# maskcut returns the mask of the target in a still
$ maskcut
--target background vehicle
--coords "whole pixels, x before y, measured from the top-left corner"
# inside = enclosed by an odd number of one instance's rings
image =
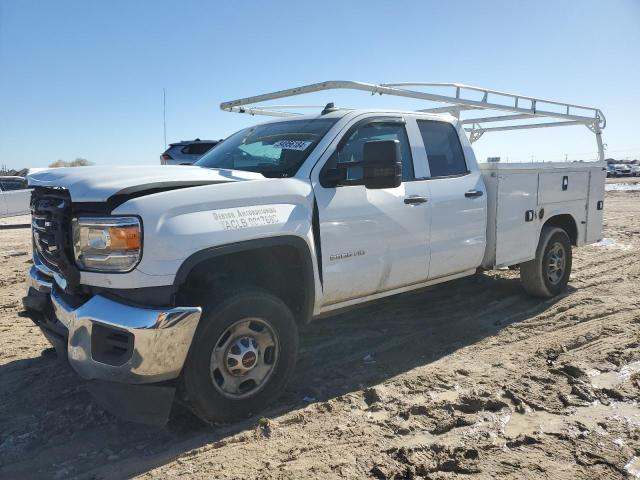
[[[625,164],[615,164],[613,170],[613,176],[616,177],[632,176],[632,171],[630,166]]]
[[[630,165],[631,173],[632,176],[637,177],[635,176],[640,176],[640,165]]]
[[[30,203],[31,190],[27,188],[27,183],[25,178],[13,176],[2,176],[0,179],[0,217],[7,217],[28,214],[30,211],[29,203]]]
[[[160,155],[160,160],[162,165],[190,165],[194,163],[199,159],[219,142],[219,140],[201,140],[197,137],[195,140],[189,141],[182,141],[170,144],[166,151]]]
[[[55,314],[36,318],[46,337],[66,355],[76,372],[104,388],[97,399],[117,413],[145,422],[166,421],[176,387],[199,416],[211,421],[228,420],[257,412],[281,392],[293,372],[298,346],[298,329],[316,318],[380,298],[475,274],[479,270],[519,265],[524,291],[546,299],[564,291],[571,273],[572,249],[601,239],[605,172],[601,130],[606,124],[601,110],[456,84],[446,84],[453,94],[423,92],[431,83],[382,85],[338,81],[321,83],[223,103],[222,110],[283,117],[287,112],[249,105],[301,94],[339,88],[449,103],[448,112],[495,110],[508,115],[460,119],[439,108],[411,111],[338,109],[329,103],[319,114],[292,115],[236,132],[191,167],[66,169],[28,177],[35,189],[33,205],[34,264],[29,273],[25,308]],[[488,132],[567,125],[588,126],[595,135],[600,159],[599,163],[478,164],[471,144]]]

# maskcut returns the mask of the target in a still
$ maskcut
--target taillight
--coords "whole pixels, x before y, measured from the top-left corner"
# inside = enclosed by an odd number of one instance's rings
[[[169,160],[172,160],[172,157],[166,153],[164,153],[160,155],[161,164],[167,164],[165,163]]]

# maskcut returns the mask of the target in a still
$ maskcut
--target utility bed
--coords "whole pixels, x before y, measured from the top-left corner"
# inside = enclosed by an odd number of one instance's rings
[[[573,241],[578,247],[601,239],[606,168],[601,162],[575,163],[522,163],[518,164],[484,163],[478,164],[487,188],[487,245],[482,264],[483,268],[497,268],[521,263],[534,259],[538,242],[539,224],[556,214],[560,209],[574,217],[576,223]]]

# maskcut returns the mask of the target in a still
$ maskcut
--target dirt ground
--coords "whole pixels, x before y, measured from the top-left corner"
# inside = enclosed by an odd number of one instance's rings
[[[29,267],[30,249],[28,217],[0,221],[0,382],[0,478],[230,478],[496,478],[615,479],[640,476],[640,192],[606,192],[605,241],[574,251],[574,271],[567,294],[545,302],[524,295],[515,271],[490,272],[399,297],[312,324],[303,332],[301,353],[296,375],[282,399],[261,415],[233,425],[207,426],[177,406],[168,427],[157,429],[119,421],[93,403],[78,377],[54,357],[41,333],[21,312],[24,272]]]

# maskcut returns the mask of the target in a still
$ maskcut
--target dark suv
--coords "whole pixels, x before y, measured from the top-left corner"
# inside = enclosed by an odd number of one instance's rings
[[[194,163],[199,159],[219,142],[219,140],[201,140],[197,137],[195,140],[189,141],[182,141],[170,144],[166,151],[160,155],[160,160],[162,165],[190,165]]]

